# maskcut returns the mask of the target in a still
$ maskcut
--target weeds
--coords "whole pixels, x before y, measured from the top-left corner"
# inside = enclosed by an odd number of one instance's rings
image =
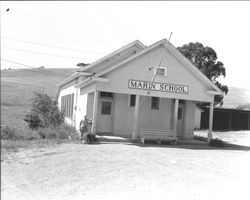
[[[225,143],[221,140],[217,138],[213,139],[211,139],[210,143],[209,141],[209,146],[218,147],[224,147],[225,145]],[[196,135],[192,138],[199,141],[208,142],[208,138],[201,136],[196,136]]]
[[[77,138],[79,137],[77,132],[74,127],[65,124],[61,124],[63,125],[57,127],[53,127],[41,128],[37,130],[32,130],[28,128],[25,127],[16,129],[8,126],[1,128],[1,139],[6,140],[27,140],[46,139],[66,139],[73,138],[71,139]]]
[[[76,138],[78,135],[77,131],[72,127],[69,126],[65,124],[62,125],[57,127],[56,127],[39,128],[37,131],[37,132],[41,137],[43,139],[55,139],[55,138],[59,139],[63,139]]]
[[[1,128],[1,139],[4,140],[28,140],[41,139],[41,138],[38,133],[29,129],[25,127],[20,127],[16,129],[17,128],[12,128],[8,126],[4,126],[6,127]]]
[[[217,138],[213,139],[209,142],[210,147],[211,146],[218,147],[224,147],[225,146],[223,141]]]
[[[33,145],[42,144],[50,144],[66,142],[67,141],[79,139],[79,136],[75,128],[65,124],[63,124],[57,127],[53,127],[41,128],[37,130],[32,130],[27,127],[24,127],[12,128],[8,126],[1,128],[1,148],[7,150],[15,150],[21,148],[28,147]]]

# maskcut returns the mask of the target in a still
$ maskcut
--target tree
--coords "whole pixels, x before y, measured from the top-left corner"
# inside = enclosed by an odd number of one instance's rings
[[[31,98],[31,109],[29,113],[25,116],[24,121],[27,122],[30,128],[35,129],[41,127],[49,127],[53,126],[54,127],[58,126],[64,122],[64,114],[59,110],[57,105],[57,101],[51,99],[47,94],[35,92],[33,98]]]
[[[223,63],[221,61],[217,61],[217,55],[215,51],[215,50],[210,47],[204,47],[203,44],[202,44],[198,42],[194,43],[190,42],[190,43],[177,48],[185,57],[189,59],[194,66],[195,66],[204,74],[215,84],[222,90],[224,94],[222,95],[215,95],[215,105],[219,104],[221,106],[223,105],[223,101],[224,95],[228,93],[228,87],[225,85],[223,85],[217,81],[217,77],[218,78],[222,76],[225,77],[226,75],[226,70]]]
[[[83,63],[79,63],[75,66],[80,67],[84,67],[88,65],[90,64]]]

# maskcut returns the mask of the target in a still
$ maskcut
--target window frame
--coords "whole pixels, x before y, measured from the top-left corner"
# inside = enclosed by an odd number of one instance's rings
[[[167,75],[167,67],[160,66],[156,66],[155,68],[154,66],[154,75],[156,75],[157,68],[164,70],[164,74],[159,74],[159,70],[157,74],[158,75],[166,77]]]
[[[63,95],[61,98],[61,108],[60,108],[62,112],[64,112],[65,117],[73,119],[74,105],[74,97],[75,97],[74,93],[70,93],[72,94]]]
[[[182,107],[178,107],[177,120],[182,120],[183,118],[183,108]]]
[[[100,91],[99,93],[100,95],[99,94],[100,98],[102,98],[113,99],[114,97],[113,93],[111,92]],[[102,94],[107,94],[103,96]],[[110,93],[111,96],[109,96]]]
[[[153,97],[153,96],[149,99],[151,99],[150,106],[151,110],[160,110],[160,97]],[[153,98],[157,98],[158,100],[158,107],[152,107]]]
[[[101,115],[111,115],[112,113],[112,101],[101,101]],[[104,113],[103,110],[103,104],[106,103],[110,104],[110,112],[108,113]]]
[[[135,107],[136,101],[136,95],[130,94],[129,96],[128,103],[129,107]],[[132,96],[134,96],[135,100],[134,98],[134,105],[131,105]]]

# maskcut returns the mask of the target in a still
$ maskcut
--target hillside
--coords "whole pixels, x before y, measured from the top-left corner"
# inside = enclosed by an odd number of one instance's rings
[[[29,99],[33,96],[34,91],[43,92],[47,93],[49,96],[54,97],[56,90],[56,85],[67,77],[73,74],[76,70],[76,68],[68,69],[43,69],[21,69],[5,70],[1,70],[1,124],[7,124],[11,125],[15,124],[18,128],[24,124],[23,119],[24,115],[29,111]]]
[[[224,102],[223,107],[228,108],[236,108],[240,105],[248,103],[250,103],[250,88],[246,89],[234,87],[229,87],[229,91],[228,93],[224,98]]]
[[[43,91],[52,97],[54,97],[56,90],[56,85],[67,77],[73,74],[76,70],[76,68],[68,69],[43,69],[21,69],[5,70],[1,70],[1,124],[8,124],[13,126],[13,124],[18,127],[23,126],[24,123],[23,118],[25,114],[27,114],[30,108],[29,105],[30,104],[29,99],[31,98],[34,91]],[[250,102],[250,89],[245,89],[233,87],[230,87],[228,95],[224,99],[224,103],[223,107],[230,108],[236,108],[238,105]]]

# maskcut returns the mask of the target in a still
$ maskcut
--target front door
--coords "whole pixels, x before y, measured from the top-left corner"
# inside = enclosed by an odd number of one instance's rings
[[[177,123],[177,136],[179,137],[183,137],[183,127],[184,111],[184,104],[179,104],[178,110]]]
[[[100,101],[99,117],[97,130],[98,132],[109,133],[113,132],[112,123],[113,125],[112,120],[113,106],[113,102],[112,100],[104,99],[106,100],[102,99]]]

